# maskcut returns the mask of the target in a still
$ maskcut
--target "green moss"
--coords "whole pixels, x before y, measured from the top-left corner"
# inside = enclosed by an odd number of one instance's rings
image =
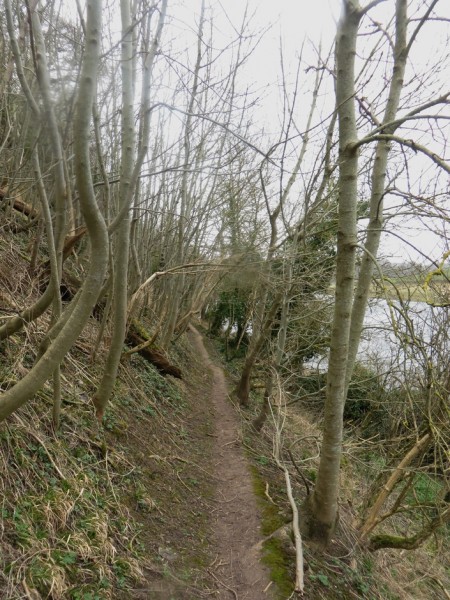
[[[270,570],[271,580],[276,584],[280,599],[288,598],[292,594],[293,586],[289,568],[289,561],[283,549],[280,541],[274,538],[270,538],[263,543],[263,562]]]
[[[418,473],[416,476],[414,483],[414,494],[412,491],[407,494],[407,498],[408,502],[416,504],[432,504],[436,503],[441,493],[442,485],[439,480],[426,474]]]
[[[257,497],[258,504],[262,512],[262,532],[264,536],[269,536],[277,529],[284,525],[284,521],[280,515],[275,505],[268,502],[265,493],[265,481],[260,476],[256,467],[252,466],[251,469],[253,480],[253,486],[255,494]]]
[[[269,538],[263,544],[263,563],[269,568],[271,580],[276,584],[278,593],[280,600],[289,597],[293,590],[293,583],[289,566],[290,560],[283,548],[281,541],[275,538]],[[269,536],[275,531],[284,525],[285,523],[276,506],[270,503],[265,496],[265,482],[261,477],[256,467],[251,467],[254,491],[262,514],[261,530],[264,536]]]
[[[150,333],[144,326],[141,322],[137,320],[133,320],[132,322],[132,326],[136,333],[145,340],[147,340],[151,339],[151,335]]]

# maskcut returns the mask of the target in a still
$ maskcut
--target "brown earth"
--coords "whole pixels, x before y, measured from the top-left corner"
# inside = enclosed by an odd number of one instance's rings
[[[215,494],[211,516],[214,533],[214,550],[216,555],[208,571],[220,587],[216,598],[225,600],[232,598],[236,600],[260,600],[271,597],[271,584],[267,570],[261,564],[259,550],[261,545],[260,518],[252,486],[251,474],[239,438],[239,423],[237,415],[228,399],[228,391],[223,370],[212,362],[205,348],[201,335],[195,328],[191,327],[190,335],[192,343],[206,366],[211,370],[213,377],[211,392],[211,398],[215,411],[215,444],[213,450],[213,459],[214,471],[217,478]]]
[[[240,418],[229,399],[224,373],[211,359],[199,332],[192,327],[175,361],[189,376],[182,380],[168,378],[165,382],[174,389],[178,389],[185,403],[179,410],[173,404],[167,414],[167,420],[160,421],[161,430],[155,429],[157,415],[149,417],[141,411],[127,415],[127,431],[122,440],[128,460],[140,468],[139,485],[146,493],[139,495],[139,507],[135,501],[135,492],[132,488],[127,504],[133,518],[141,524],[140,540],[144,545],[147,557],[143,581],[131,590],[115,596],[121,600],[197,600],[214,598],[220,600],[272,600],[274,592],[268,573],[260,561],[261,540],[259,511],[253,489],[252,477],[240,439]],[[134,379],[134,393],[140,395],[145,403],[145,390],[137,372],[133,374],[123,368],[122,379]],[[154,409],[165,411],[165,392]],[[141,361],[135,357],[127,369]],[[119,441],[114,434],[110,441],[116,445]],[[161,379],[157,375],[152,387]]]

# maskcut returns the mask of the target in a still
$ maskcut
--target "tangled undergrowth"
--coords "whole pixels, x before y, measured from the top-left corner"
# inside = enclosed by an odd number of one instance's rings
[[[373,455],[368,458],[365,446],[350,434],[345,438],[341,477],[341,494],[339,523],[333,542],[325,555],[304,542],[305,584],[308,599],[339,600],[343,598],[373,600],[426,600],[436,598],[444,600],[448,598],[446,589],[450,582],[449,562],[450,548],[445,531],[438,536],[431,538],[421,547],[414,551],[382,550],[371,553],[361,545],[355,526],[358,519],[358,511],[379,466],[371,462]],[[265,545],[265,560],[271,569],[273,580],[279,580],[280,600],[286,599],[293,588],[295,559],[294,547],[290,535],[290,510],[286,495],[283,475],[275,465],[272,455],[274,424],[269,422],[258,436],[250,426],[252,415],[246,414],[243,418],[249,421],[246,430],[246,447],[253,465],[255,486],[263,516],[264,532],[267,537]],[[320,428],[314,421],[318,418],[295,406],[286,409],[288,416],[283,427],[284,463],[289,469],[298,507],[313,488],[319,460]],[[396,523],[398,530],[404,534],[410,525],[404,518]]]
[[[0,425],[0,598],[11,599],[89,600],[149,598],[157,592],[174,593],[177,598],[191,597],[203,575],[202,565],[208,558],[208,511],[205,503],[211,495],[211,479],[202,460],[209,439],[205,433],[209,426],[208,415],[191,431],[188,425],[202,408],[191,402],[196,383],[205,384],[187,340],[181,338],[172,353],[172,360],[187,373],[193,372],[188,382],[163,377],[137,354],[122,364],[113,399],[101,427],[96,420],[91,399],[100,378],[107,345],[102,342],[97,353],[99,359],[91,360],[100,324],[93,317],[62,365],[63,406],[60,430],[55,434],[51,423],[52,387],[50,381],[31,401]],[[6,319],[19,310],[15,298],[31,303],[39,294],[38,284],[28,274],[26,249],[17,246],[25,241],[20,237],[0,240],[1,318]],[[36,349],[48,326],[48,316],[44,316],[0,344],[0,390],[7,389],[23,376],[33,364]],[[187,495],[196,495],[196,487],[203,491],[194,509],[185,502]]]
[[[355,427],[348,426],[344,443],[341,476],[341,491],[339,524],[332,544],[326,553],[318,552],[305,541],[303,545],[305,564],[305,597],[309,600],[339,600],[343,599],[386,600],[448,600],[450,584],[450,548],[447,528],[414,551],[384,550],[370,552],[360,544],[358,533],[355,529],[362,503],[382,466],[383,448],[361,437]],[[299,507],[313,488],[318,468],[321,436],[321,411],[314,412],[304,405],[295,402],[286,407],[289,399],[283,398],[280,406],[274,406],[272,414],[261,432],[256,434],[251,425],[259,411],[262,397],[264,377],[258,373],[263,367],[256,370],[254,387],[250,409],[242,410],[241,415],[244,423],[243,438],[252,467],[254,486],[262,516],[262,528],[264,536],[264,561],[270,569],[272,579],[277,585],[277,599],[284,600],[292,596],[295,577],[295,552],[291,531],[291,511],[287,497],[283,473],[277,466],[273,457],[275,430],[280,429],[283,449],[282,460],[289,470],[296,502]],[[389,524],[403,536],[418,524],[410,521],[419,518],[413,514],[402,514]],[[428,501],[433,481],[423,475],[414,491],[417,499],[424,503]],[[230,378],[236,380],[240,372],[240,361],[226,362]],[[214,342],[217,357],[220,351],[220,344]]]

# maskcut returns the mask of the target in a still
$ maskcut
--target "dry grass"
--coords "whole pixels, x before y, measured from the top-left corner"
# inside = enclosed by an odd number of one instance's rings
[[[99,360],[92,365],[89,354],[98,334],[98,324],[93,318],[64,361],[62,370],[63,398],[62,425],[56,436],[51,425],[52,387],[50,382],[28,403],[0,425],[0,597],[8,600],[50,598],[54,600],[85,600],[150,598],[153,590],[177,589],[181,586],[172,582],[181,571],[183,590],[202,580],[201,556],[209,557],[207,540],[207,511],[200,499],[193,510],[184,504],[189,489],[202,484],[206,496],[209,488],[207,469],[201,459],[206,445],[198,443],[195,449],[187,421],[196,418],[196,410],[208,412],[188,401],[193,389],[185,383],[163,378],[138,355],[121,367],[119,382],[102,427],[98,426],[90,400],[100,376],[107,349],[105,339],[98,352]],[[9,318],[11,311],[21,309],[37,298],[39,284],[29,278],[26,261],[18,253],[17,242],[25,244],[21,237],[4,237],[0,239],[1,319]],[[32,365],[37,347],[48,327],[49,317],[45,315],[1,344],[0,390],[10,387],[25,374]],[[195,369],[195,360],[181,339],[175,360],[181,367]],[[196,539],[194,532],[204,531],[204,539]],[[177,592],[179,599],[186,597],[183,592]]]

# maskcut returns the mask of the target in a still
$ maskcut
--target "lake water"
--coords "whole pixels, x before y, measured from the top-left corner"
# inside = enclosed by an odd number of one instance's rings
[[[403,380],[407,377],[416,377],[423,373],[427,360],[434,362],[443,358],[449,352],[448,333],[449,314],[447,308],[434,308],[422,302],[409,302],[402,306],[396,301],[389,303],[382,299],[372,299],[367,309],[365,320],[365,325],[358,353],[358,361],[368,366],[377,366],[380,372],[386,372],[391,378]],[[321,370],[326,370],[327,358],[322,358],[311,362],[309,366]]]

